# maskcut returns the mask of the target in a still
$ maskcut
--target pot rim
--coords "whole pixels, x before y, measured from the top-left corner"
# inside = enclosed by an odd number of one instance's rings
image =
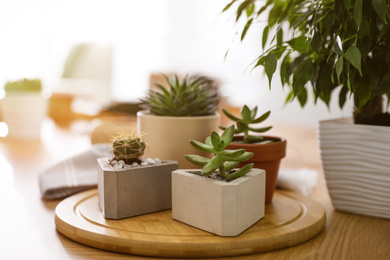
[[[218,118],[220,117],[220,113],[218,111],[211,115],[199,116],[168,116],[156,115],[150,114],[149,110],[141,110],[137,112],[137,117],[144,117],[157,118],[161,118],[173,120],[179,120],[198,119],[203,119]]]

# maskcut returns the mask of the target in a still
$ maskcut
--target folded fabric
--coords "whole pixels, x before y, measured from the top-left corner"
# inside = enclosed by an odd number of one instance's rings
[[[307,196],[310,194],[317,185],[318,179],[318,175],[317,171],[310,169],[304,168],[299,169],[281,169],[278,174],[277,185],[278,188],[288,190],[295,191]]]
[[[110,143],[104,143],[102,144],[94,144],[89,150],[67,159],[57,164],[46,169],[39,174],[39,183],[42,197],[46,199],[60,199],[85,190],[93,188],[97,186],[97,158],[110,157]]]
[[[97,185],[97,158],[110,157],[110,143],[104,143],[102,144],[94,144],[89,150],[67,159],[43,171],[39,175],[39,183],[43,199],[60,199],[88,189],[95,188]],[[304,168],[302,169],[281,169],[278,174],[277,187],[281,189],[296,191],[301,193],[306,196],[310,194],[317,184],[317,171]]]

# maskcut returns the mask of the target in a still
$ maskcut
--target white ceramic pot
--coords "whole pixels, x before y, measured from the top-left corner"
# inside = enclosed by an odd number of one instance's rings
[[[30,93],[9,93],[5,98],[1,100],[1,117],[3,121],[7,123],[8,129],[8,137],[20,139],[40,139],[41,125],[47,114],[47,99],[42,96],[40,92],[32,92]]]
[[[264,217],[265,199],[265,171],[253,168],[247,175],[229,182],[211,179],[190,172],[201,170],[177,170],[172,172],[172,218],[192,226],[220,236],[237,236]]]
[[[338,119],[336,120],[321,121],[319,124],[319,142],[322,165],[327,185],[334,207],[340,211],[385,218],[390,218],[390,127],[353,124],[352,119]]]
[[[173,160],[178,161],[180,168],[192,168],[196,166],[189,162],[184,157],[185,154],[197,154],[205,156],[207,154],[202,154],[197,150],[191,146],[190,141],[191,139],[203,142],[213,131],[217,131],[218,129],[220,117],[219,113],[208,116],[183,117],[158,116],[149,114],[147,111],[139,111],[137,114],[137,122],[138,132],[143,135],[143,137],[147,145],[145,152],[145,157],[156,158],[167,160]]]
[[[114,219],[121,219],[149,213],[171,209],[172,202],[171,197],[171,171],[178,169],[178,163],[175,161],[165,161],[161,164],[155,165],[140,166],[128,168],[116,169],[109,164],[110,158],[100,158],[98,161],[98,182],[99,204],[105,218]]]

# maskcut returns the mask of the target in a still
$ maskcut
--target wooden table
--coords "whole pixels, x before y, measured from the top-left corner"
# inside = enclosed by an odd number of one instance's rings
[[[93,125],[90,121],[76,121],[66,127],[61,128],[48,119],[44,125],[44,136],[42,140],[34,141],[9,140],[5,138],[0,138],[0,259],[152,259],[147,257],[132,256],[109,252],[88,247],[68,239],[56,231],[54,220],[54,211],[56,206],[60,201],[49,201],[41,199],[37,176],[40,171],[56,162],[89,148],[91,144],[90,130]],[[316,237],[300,245],[268,253],[238,257],[234,259],[390,259],[390,220],[376,218],[344,213],[334,211],[329,197],[321,170],[317,144],[316,129],[312,127],[294,126],[282,124],[275,122],[273,130],[269,134],[284,136],[288,141],[287,157],[282,162],[282,168],[299,168],[306,167],[317,170],[319,174],[319,182],[317,187],[309,196],[323,205],[327,214],[327,221],[325,229]]]

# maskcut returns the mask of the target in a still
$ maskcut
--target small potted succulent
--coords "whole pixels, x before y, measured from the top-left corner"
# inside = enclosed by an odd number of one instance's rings
[[[255,164],[255,168],[264,169],[266,172],[266,197],[265,202],[269,204],[272,200],[276,185],[281,159],[285,157],[286,153],[286,148],[287,142],[284,138],[272,136],[252,135],[251,132],[259,133],[263,133],[272,128],[271,126],[263,127],[255,127],[251,125],[263,123],[270,115],[270,111],[269,111],[257,117],[258,108],[256,107],[251,110],[245,104],[241,110],[241,117],[237,117],[225,109],[223,109],[223,113],[236,124],[235,135],[232,142],[228,146],[229,149],[238,149],[242,148],[255,154],[247,161]],[[220,129],[226,129],[226,127],[221,126]]]
[[[147,156],[178,161],[180,168],[186,168],[191,167],[191,164],[183,158],[183,154],[194,153],[198,152],[188,143],[188,140],[203,140],[213,131],[218,129],[220,116],[218,112],[218,105],[220,100],[219,85],[217,81],[205,76],[187,76],[181,79],[176,75],[169,77],[163,74],[166,80],[168,86],[165,87],[160,84],[156,83],[157,89],[151,89],[146,97],[141,100],[145,110],[137,112],[138,128],[139,132],[146,133],[145,140],[148,144],[149,149],[144,152]]]
[[[241,162],[249,159],[253,154],[244,150],[246,149],[230,150],[226,149],[233,138],[234,132],[234,124],[225,130],[220,137],[214,130],[204,143],[194,140],[190,141],[191,145],[202,152],[214,154],[213,158],[196,155],[185,155],[185,158],[195,165],[202,166],[202,169],[180,169],[172,172],[172,218],[195,227],[220,236],[237,236],[264,217],[265,197],[265,171],[251,167],[255,164],[248,164],[238,169],[236,168]]]
[[[47,100],[43,95],[42,89],[43,90],[41,81],[38,79],[23,79],[16,81],[9,81],[4,85],[5,96],[1,101],[1,114],[2,120],[6,122],[8,126],[8,136],[13,138],[32,139],[36,139],[40,137],[41,124],[47,113]]]
[[[119,219],[170,209],[171,207],[171,172],[179,167],[177,161],[162,161],[157,158],[156,159],[148,158],[144,160],[142,158],[146,145],[142,138],[135,134],[123,134],[114,139],[112,143],[112,150],[113,158],[98,158],[98,182],[99,204],[104,217],[110,219]]]

